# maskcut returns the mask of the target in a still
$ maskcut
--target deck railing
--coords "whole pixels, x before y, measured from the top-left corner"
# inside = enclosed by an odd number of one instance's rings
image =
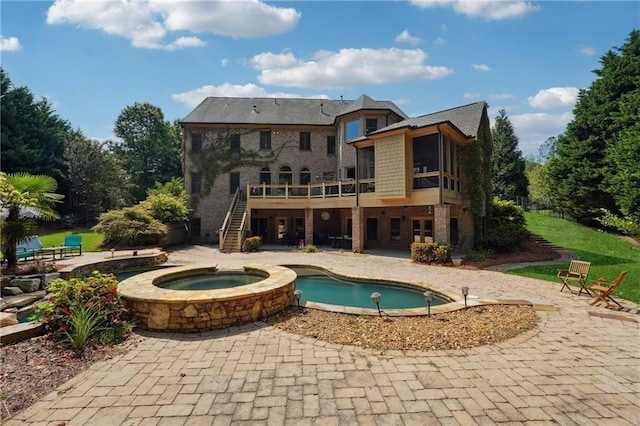
[[[324,182],[320,184],[292,185],[286,183],[282,185],[277,185],[259,184],[255,185],[247,184],[247,196],[251,199],[298,199],[351,197],[356,195],[356,181],[348,181]]]

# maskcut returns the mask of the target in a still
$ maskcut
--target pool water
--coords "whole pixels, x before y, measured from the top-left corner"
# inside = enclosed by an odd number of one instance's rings
[[[172,279],[168,281],[157,284],[158,287],[175,290],[213,290],[241,286],[251,284],[266,279],[263,275],[250,273],[243,271],[216,271],[209,273],[204,273],[196,275]]]
[[[301,300],[336,305],[375,309],[376,307],[370,295],[374,292],[380,293],[380,309],[403,309],[425,307],[424,290],[417,290],[382,281],[361,281],[349,280],[319,273],[311,275],[300,274],[296,280],[296,289],[302,290]],[[434,306],[449,302],[434,293],[434,298],[430,305]]]

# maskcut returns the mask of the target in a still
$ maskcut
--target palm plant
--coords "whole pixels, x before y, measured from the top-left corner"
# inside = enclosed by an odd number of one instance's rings
[[[1,231],[0,235],[9,271],[13,271],[17,268],[16,246],[34,233],[35,226],[32,218],[25,215],[25,211],[31,212],[33,216],[46,220],[58,219],[58,215],[52,208],[55,203],[61,200],[63,196],[55,193],[57,186],[55,179],[49,176],[24,173],[7,174],[0,172],[0,207],[2,207],[4,217],[1,223]]]

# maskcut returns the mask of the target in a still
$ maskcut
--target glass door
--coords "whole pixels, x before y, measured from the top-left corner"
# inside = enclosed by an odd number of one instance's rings
[[[413,237],[412,242],[416,242],[427,243],[433,242],[433,223],[431,219],[423,218],[412,218],[412,235]]]

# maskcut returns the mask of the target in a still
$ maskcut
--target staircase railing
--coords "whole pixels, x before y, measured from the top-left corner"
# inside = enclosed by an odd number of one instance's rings
[[[238,251],[242,251],[242,246],[245,235],[245,231],[247,214],[246,211],[243,214],[242,220],[239,228],[237,232],[237,247]]]
[[[232,201],[222,226],[219,232],[219,247],[222,252],[225,240],[231,223],[231,219],[236,208],[237,204],[241,197],[241,191],[239,187],[235,193]]]

